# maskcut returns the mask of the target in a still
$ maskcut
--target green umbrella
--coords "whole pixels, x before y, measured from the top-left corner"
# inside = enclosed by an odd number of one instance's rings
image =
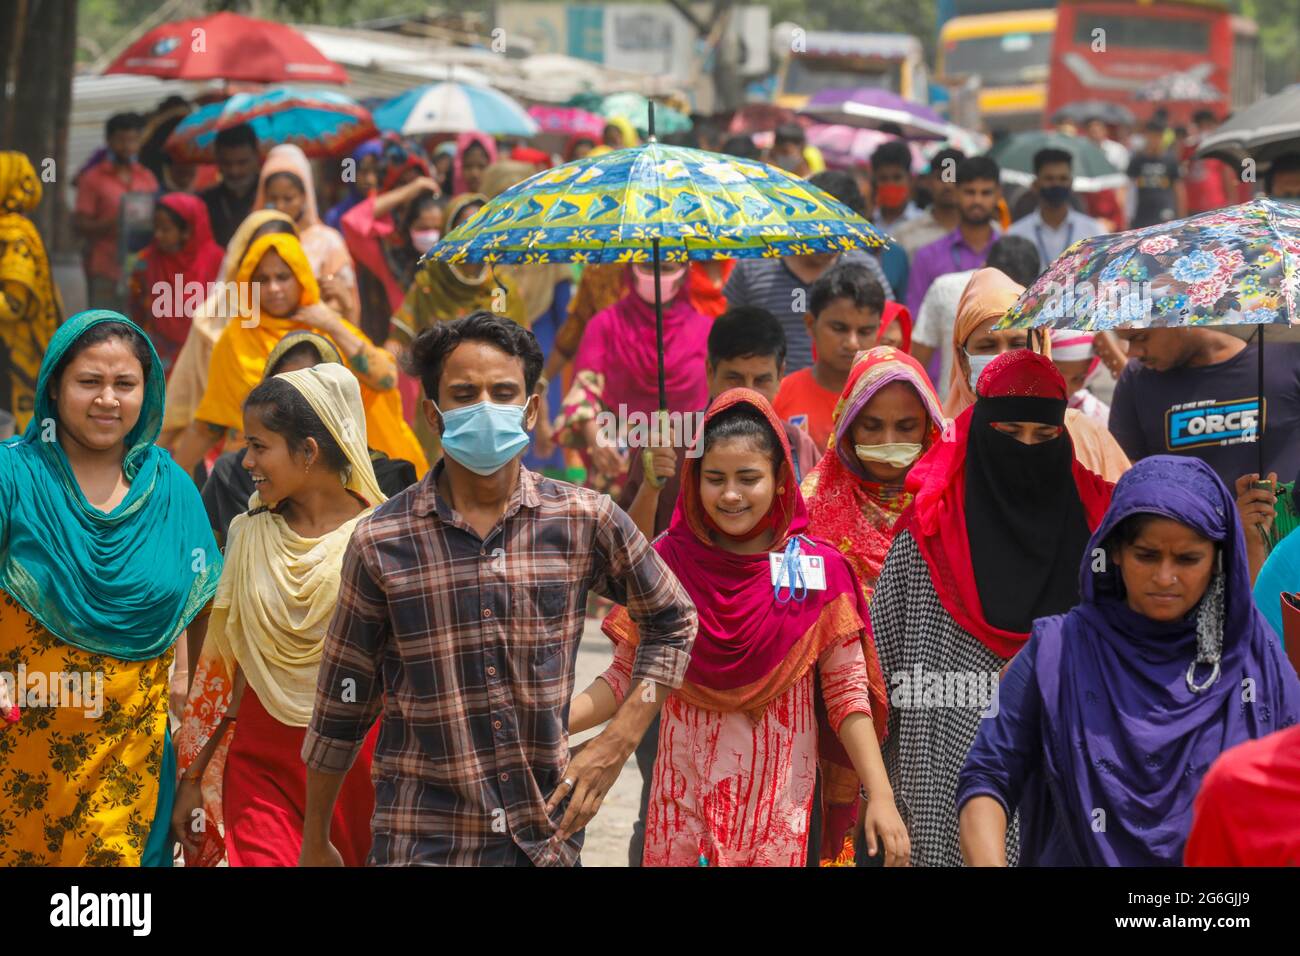
[[[1128,181],[1125,171],[1117,170],[1109,161],[1102,150],[1089,139],[1054,132],[1034,131],[1011,135],[993,147],[988,155],[1000,165],[1003,181],[1026,186],[1031,185],[1034,179],[1033,159],[1036,153],[1045,148],[1059,149],[1069,153],[1073,157],[1074,191],[1087,193],[1127,187]]]

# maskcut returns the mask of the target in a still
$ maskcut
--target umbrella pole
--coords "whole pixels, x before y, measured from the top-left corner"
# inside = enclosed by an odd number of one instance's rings
[[[1256,426],[1256,436],[1258,460],[1258,473],[1260,482],[1268,480],[1264,470],[1263,428],[1264,424],[1264,354],[1265,324],[1260,324],[1259,329],[1257,348],[1258,374],[1258,418]]]
[[[652,241],[656,326],[658,405],[661,412],[667,412],[666,392],[663,310],[661,295],[659,240],[656,236]]]

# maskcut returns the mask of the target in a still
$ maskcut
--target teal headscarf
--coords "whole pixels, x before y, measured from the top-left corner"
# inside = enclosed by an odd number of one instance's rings
[[[0,445],[0,586],[58,639],[83,651],[135,662],[156,658],[170,647],[215,592],[223,563],[194,481],[154,443],[161,429],[165,391],[164,370],[153,346],[139,421],[126,436],[123,474],[131,486],[123,502],[108,514],[88,503],[55,436],[59,415],[49,395],[52,371],[77,340],[94,326],[107,322],[124,323],[148,340],[137,326],[115,311],[89,310],[71,317],[54,335],[41,365],[36,390],[34,415],[24,435]]]

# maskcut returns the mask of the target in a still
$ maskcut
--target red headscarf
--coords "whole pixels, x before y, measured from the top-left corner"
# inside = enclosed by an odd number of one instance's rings
[[[728,309],[728,303],[722,292],[737,261],[732,259],[717,260],[721,270],[719,281],[715,283],[701,262],[692,261],[689,265],[687,284],[690,301],[697,311],[714,320]]]
[[[736,388],[719,395],[705,414],[705,430],[712,419],[737,405],[749,405],[761,413],[780,445],[784,474],[765,522],[774,529],[772,551],[783,550],[791,538],[800,536],[803,553],[821,558],[826,572],[826,590],[809,590],[804,600],[777,604],[771,581],[768,551],[750,555],[733,553],[714,544],[699,489],[699,458],[688,455],[682,468],[681,489],[669,529],[653,545],[693,599],[700,622],[684,683],[675,693],[694,706],[721,712],[745,711],[753,720],[811,669],[826,649],[860,634],[867,670],[873,724],[879,740],[885,739],[888,699],[876,649],[867,629],[867,607],[853,570],[841,554],[822,540],[807,537],[808,515],[794,476],[792,456],[784,427],[766,399],[752,390]],[[827,720],[818,695],[818,744],[825,808],[822,833],[812,835],[824,860],[839,857],[856,820],[856,775],[851,762]],[[605,620],[603,630],[613,641],[637,642],[636,628],[620,607]]]
[[[900,323],[901,337],[900,350],[905,353],[910,353],[913,324],[911,313],[904,304],[893,301],[886,301],[884,308],[875,344],[879,345],[883,343],[885,333],[892,324],[896,322]]]
[[[779,442],[785,471],[767,519],[775,530],[772,551],[780,551],[795,535],[805,535],[800,545],[805,554],[823,557],[828,588],[808,591],[805,600],[778,604],[774,598],[767,553],[736,554],[714,544],[699,489],[700,458],[687,456],[682,470],[681,490],[669,529],[653,545],[693,598],[699,615],[699,627],[685,681],[678,694],[695,705],[718,711],[743,711],[757,716],[812,666],[824,650],[835,642],[865,631],[866,607],[852,569],[839,553],[824,542],[806,537],[808,521],[804,500],[794,480],[792,456],[783,425],[765,398],[753,390],[736,388],[719,395],[705,414],[705,430],[714,418],[737,405],[750,405],[762,414]],[[873,719],[882,737],[887,703],[879,666],[871,676]],[[628,640],[635,631],[622,609],[607,619],[603,629],[614,640]]]
[[[190,299],[183,286],[192,282],[202,283],[205,291],[199,301],[207,296],[207,284],[216,280],[225,252],[214,240],[206,204],[195,195],[183,193],[168,193],[159,200],[159,204],[179,216],[186,225],[187,237],[181,249],[173,253],[165,253],[152,241],[142,255],[146,262],[144,300],[150,304],[152,329],[178,350],[184,343],[189,331],[192,316],[179,306],[170,310],[153,310],[152,305],[155,285],[161,283],[173,291],[178,280],[183,291],[182,303]],[[167,311],[164,315],[152,314],[156,311]]]
[[[967,519],[967,455],[974,415],[979,401],[959,415],[938,444],[930,449],[913,467],[904,486],[915,498],[900,518],[894,534],[906,529],[912,535],[930,570],[931,581],[944,608],[960,626],[1000,657],[1011,658],[1023,645],[1030,635],[998,628],[988,623],[976,579]],[[1002,354],[985,369],[978,381],[978,399],[1025,398],[1058,400],[1063,418],[1067,399],[1065,382],[1050,360],[1025,348]],[[1070,471],[1088,529],[1095,530],[1108,506],[1113,485],[1081,465],[1071,452]],[[1063,429],[1061,438],[1070,443],[1069,433]],[[1073,556],[1075,569],[1082,556]]]

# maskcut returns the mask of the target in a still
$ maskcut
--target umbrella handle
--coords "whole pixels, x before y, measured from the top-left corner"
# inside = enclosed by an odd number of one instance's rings
[[[651,446],[644,448],[641,453],[644,481],[653,488],[660,489],[665,485],[667,479],[656,475],[653,469],[653,458],[654,442],[665,430],[663,425],[667,420],[667,413],[662,409],[658,409],[653,412],[651,421],[652,425],[651,430],[652,442]]]

